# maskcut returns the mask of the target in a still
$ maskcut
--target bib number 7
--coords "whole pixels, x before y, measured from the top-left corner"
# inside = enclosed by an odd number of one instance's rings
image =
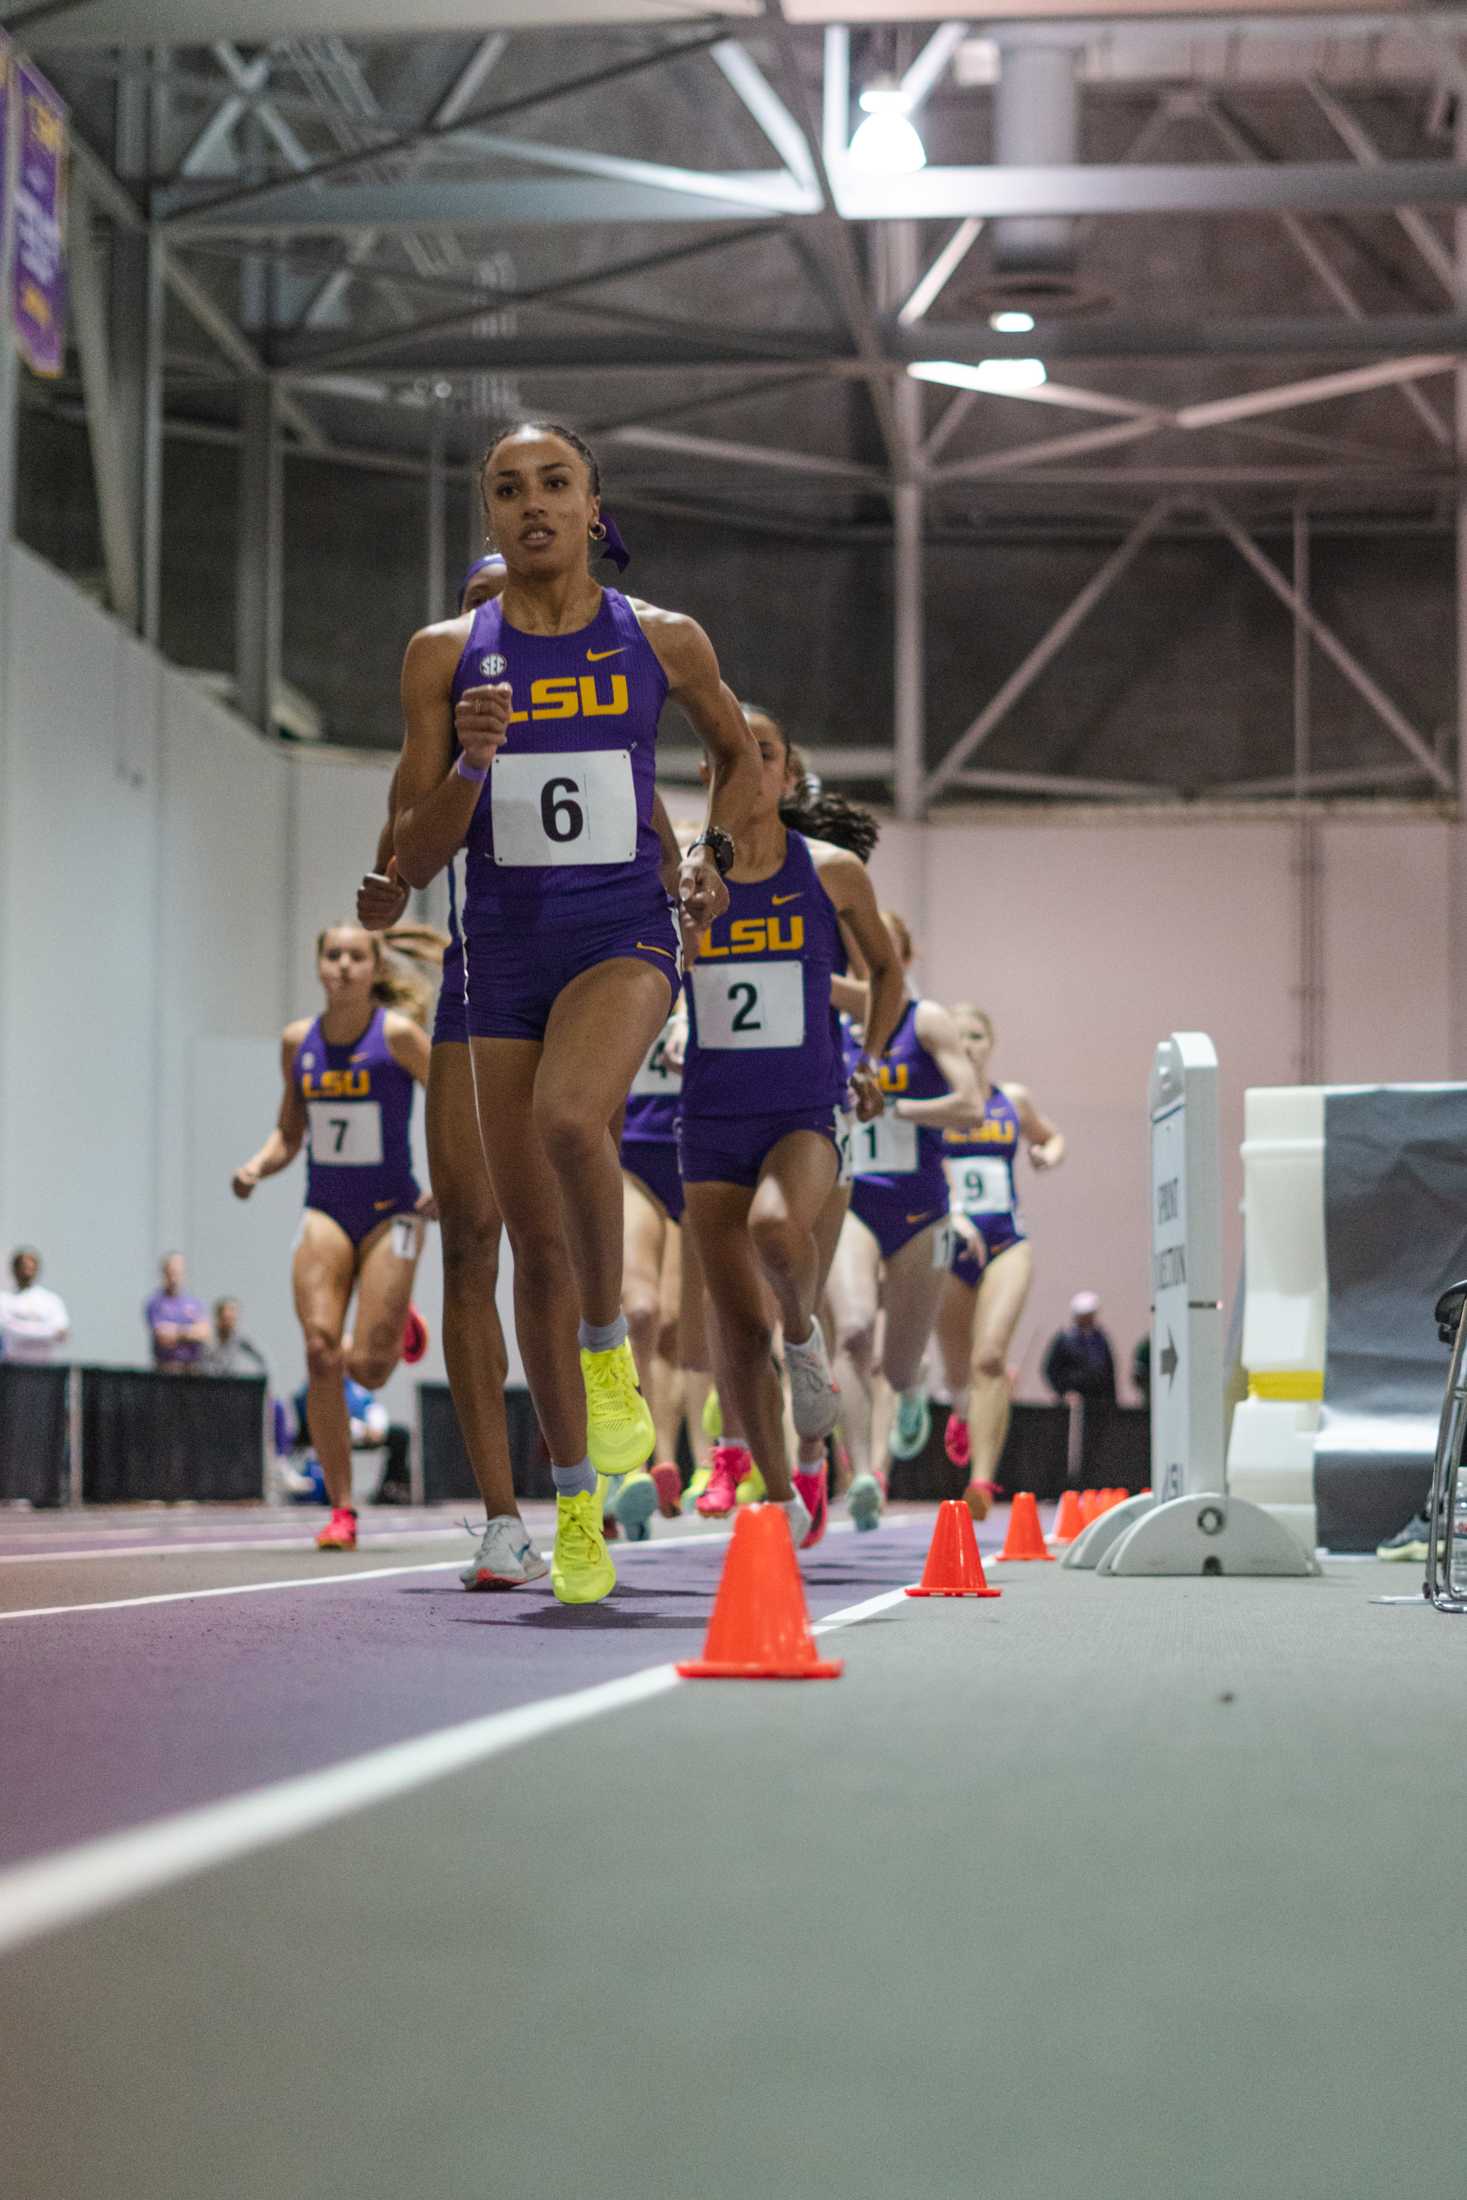
[[[490,771],[494,861],[500,866],[537,868],[626,863],[636,854],[638,824],[637,805],[630,753],[623,748],[578,752],[497,755]]]

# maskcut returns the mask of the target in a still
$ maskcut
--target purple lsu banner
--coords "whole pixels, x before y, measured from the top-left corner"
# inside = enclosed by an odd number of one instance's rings
[[[39,376],[58,377],[64,369],[66,292],[64,259],[67,109],[45,78],[26,61],[13,63],[15,105],[18,112],[14,214],[15,225],[12,306],[17,345],[26,364]]]

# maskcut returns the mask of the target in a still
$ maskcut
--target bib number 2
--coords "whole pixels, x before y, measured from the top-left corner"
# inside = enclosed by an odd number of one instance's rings
[[[636,854],[638,819],[630,753],[624,750],[604,750],[579,753],[498,755],[490,773],[494,860],[500,866],[536,868],[626,863]]]
[[[801,1047],[805,1039],[803,967],[797,962],[756,962],[736,971],[701,962],[694,965],[692,978],[699,1044],[704,1048],[735,1050]]]

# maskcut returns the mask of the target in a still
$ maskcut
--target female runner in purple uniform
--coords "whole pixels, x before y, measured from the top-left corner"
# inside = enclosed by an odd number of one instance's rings
[[[375,1391],[388,1380],[401,1354],[405,1321],[430,1203],[413,1178],[409,1135],[414,1085],[427,1083],[430,1049],[420,1024],[381,1005],[394,996],[378,939],[354,924],[324,930],[317,941],[318,967],[327,1003],[320,1017],[288,1024],[281,1045],[284,1092],[276,1127],[263,1147],[233,1174],[234,1195],[246,1201],[260,1182],[290,1166],[304,1140],[308,1145],[306,1205],[294,1247],[292,1281],[308,1359],[307,1419],[332,1506],[330,1520],[316,1540],[321,1549],[355,1549],[357,1518],[351,1504],[351,1443],[343,1375]],[[349,1351],[342,1341],[353,1290],[357,1292],[357,1315]]]
[[[674,696],[704,742],[715,769],[708,828],[680,870],[684,914],[699,925],[724,904],[722,881],[757,782],[756,751],[705,634],[693,621],[601,588],[588,571],[588,548],[603,535],[597,462],[577,436],[555,425],[527,422],[495,440],[482,473],[489,521],[509,575],[502,597],[477,611],[465,638],[459,621],[415,635],[403,666],[404,740],[395,841],[400,872],[422,886],[467,843],[465,914],[468,1022],[483,1150],[514,1251],[517,1326],[529,1384],[553,1463],[558,1499],[552,1587],[564,1602],[599,1602],[616,1583],[603,1532],[598,1474],[623,1475],[646,1463],[655,1437],[620,1311],[623,1227],[621,1174],[611,1128],[641,1060],[666,1019],[679,972],[679,935],[661,879],[661,848],[653,820],[656,727],[664,699]]]
[[[434,1026],[425,1113],[430,1181],[438,1204],[443,1270],[443,1348],[454,1408],[486,1515],[478,1546],[459,1578],[470,1591],[511,1589],[543,1577],[548,1570],[520,1516],[513,1480],[504,1397],[508,1362],[496,1299],[502,1224],[479,1143],[464,1001],[464,973],[456,862],[449,867],[449,946],[444,959]],[[399,923],[410,893],[397,874],[393,845],[398,780],[395,772],[374,871],[362,880],[357,899],[358,920],[370,931],[384,931]],[[503,560],[492,552],[471,565],[460,588],[460,619],[501,592],[507,575]]]
[[[811,1533],[813,1509],[789,1472],[782,1391],[771,1360],[772,1337],[762,1286],[766,1280],[779,1307],[796,1434],[812,1442],[828,1434],[840,1409],[816,1313],[821,1278],[816,1229],[839,1172],[837,1115],[848,1084],[831,997],[832,978],[845,966],[842,927],[848,930],[871,975],[871,1040],[882,1045],[901,1014],[901,984],[896,955],[860,858],[787,829],[779,814],[790,776],[787,743],[775,722],[758,713],[750,718],[762,765],[755,807],[732,871],[729,910],[704,933],[688,981],[689,1035],[678,1136],[687,1215],[702,1259],[713,1307],[720,1389],[761,1469],[772,1500],[785,1510],[797,1546]],[[862,1116],[880,1111],[872,1064],[863,1057],[850,1077]]]
[[[955,1242],[938,1316],[937,1335],[946,1381],[953,1403],[944,1441],[949,1459],[970,1474],[965,1496],[976,1519],[987,1517],[1010,1417],[1008,1353],[1030,1289],[1034,1258],[1018,1212],[1014,1162],[1022,1140],[1036,1169],[1057,1168],[1065,1154],[1065,1137],[1035,1106],[1026,1086],[993,1083],[988,1072],[994,1045],[993,1025],[985,1012],[965,1002],[954,1010],[963,1045],[976,1073],[982,1116],[975,1127],[943,1134]]]
[[[843,1395],[842,1424],[854,1471],[848,1502],[858,1530],[876,1527],[885,1497],[885,1462],[889,1432],[900,1457],[913,1457],[926,1441],[931,1418],[918,1384],[947,1271],[949,1190],[943,1164],[943,1130],[973,1128],[981,1118],[976,1076],[953,1015],[938,1002],[908,994],[898,1024],[876,1067],[885,1112],[853,1133],[853,1194],[831,1274],[830,1293],[838,1334],[836,1371]],[[915,957],[909,929],[896,912],[883,912],[906,976]],[[898,1399],[898,1430],[890,1433],[886,1412],[876,1412],[878,1372]],[[880,1367],[876,1353],[878,1311],[882,1317]]]

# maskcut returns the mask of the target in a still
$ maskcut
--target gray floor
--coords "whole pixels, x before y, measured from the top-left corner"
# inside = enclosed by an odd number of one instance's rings
[[[1374,2196],[1408,2188],[1461,2192],[1464,2166],[1447,2116],[1464,2059],[1452,1879],[1467,1803],[1461,1698],[1467,1625],[1370,1600],[1416,1586],[1409,1569],[1348,1565],[1312,1582],[1134,1583],[1010,1566],[1001,1603],[907,1605],[844,1633],[845,1680],[823,1686],[693,1687],[564,1735],[26,1950],[0,1966],[0,2121],[16,2200],[466,2199],[483,2195],[710,2200],[993,2196],[1006,2200]]]

